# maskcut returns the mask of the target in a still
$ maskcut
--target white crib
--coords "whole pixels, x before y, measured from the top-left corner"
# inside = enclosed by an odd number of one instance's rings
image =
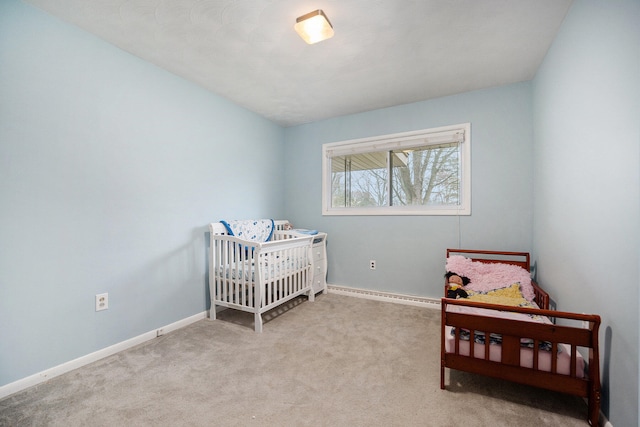
[[[314,301],[314,293],[312,289],[313,267],[312,244],[313,236],[306,236],[283,230],[287,221],[279,220],[274,222],[274,230],[270,239],[265,242],[252,241],[229,235],[226,227],[221,223],[211,223],[209,227],[211,232],[209,258],[209,288],[211,301],[210,318],[216,319],[216,306],[220,306],[249,312],[254,314],[256,332],[262,332],[263,323],[262,314],[302,294],[307,294],[310,301]]]

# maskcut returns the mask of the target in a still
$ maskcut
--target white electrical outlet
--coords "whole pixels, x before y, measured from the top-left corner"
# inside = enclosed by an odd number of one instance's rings
[[[376,262],[375,260],[371,260],[369,261],[370,265],[370,269],[375,270],[376,268]]]
[[[95,301],[95,309],[96,311],[100,311],[108,309],[108,293],[104,293],[100,294],[96,294]]]

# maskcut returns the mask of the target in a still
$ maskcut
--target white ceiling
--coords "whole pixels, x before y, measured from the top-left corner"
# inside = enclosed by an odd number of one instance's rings
[[[117,46],[284,126],[290,126],[313,121],[533,79],[571,4],[571,0],[210,0],[24,0]],[[335,37],[309,46],[292,30],[296,17],[316,9],[323,9],[335,28]]]

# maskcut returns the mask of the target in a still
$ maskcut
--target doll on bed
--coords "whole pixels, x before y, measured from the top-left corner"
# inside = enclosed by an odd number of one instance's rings
[[[451,298],[455,299],[462,298],[467,298],[468,294],[463,287],[467,285],[470,281],[470,279],[464,276],[461,276],[454,272],[446,272],[445,276],[448,286],[447,294],[447,298]]]

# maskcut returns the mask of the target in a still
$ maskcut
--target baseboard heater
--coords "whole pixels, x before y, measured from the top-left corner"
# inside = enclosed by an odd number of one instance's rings
[[[368,299],[395,303],[409,305],[431,308],[436,309],[440,309],[440,299],[431,298],[379,291],[348,287],[333,285],[327,285],[328,292],[338,294]]]

